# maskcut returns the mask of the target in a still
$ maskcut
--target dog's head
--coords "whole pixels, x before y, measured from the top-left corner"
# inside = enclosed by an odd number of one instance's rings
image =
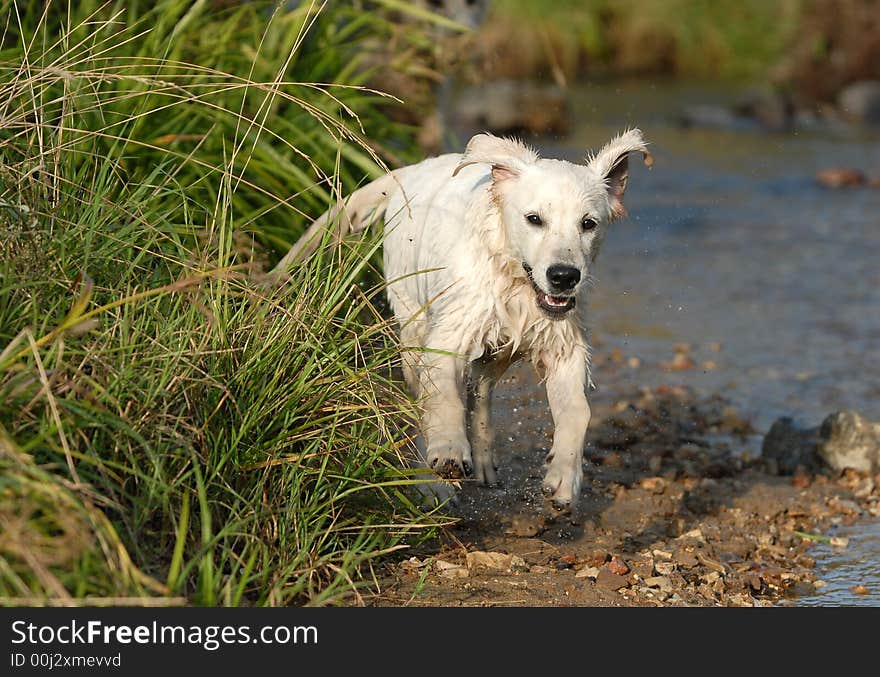
[[[640,131],[633,129],[619,135],[581,165],[564,161],[539,158],[536,152],[519,142],[480,133],[471,139],[455,172],[470,164],[485,163],[491,165],[492,193],[501,218],[510,255],[517,257],[535,290],[537,305],[550,317],[561,318],[574,308],[578,291],[588,284],[590,263],[595,260],[608,223],[625,214],[623,198],[627,183],[629,153],[642,152],[648,167],[653,161]]]

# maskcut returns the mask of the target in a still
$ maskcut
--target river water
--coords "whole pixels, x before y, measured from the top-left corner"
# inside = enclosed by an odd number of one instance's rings
[[[781,134],[756,130],[684,129],[674,121],[686,104],[733,101],[741,92],[709,87],[635,84],[581,87],[570,93],[575,128],[567,138],[539,144],[546,154],[576,160],[627,125],[641,127],[657,160],[652,170],[632,161],[627,203],[631,217],[613,225],[598,261],[594,307],[596,334],[626,354],[640,356],[645,366],[634,378],[641,383],[683,383],[705,393],[720,392],[745,411],[762,434],[778,416],[787,415],[804,425],[817,426],[828,413],[849,408],[880,421],[880,188],[825,189],[815,183],[816,172],[829,167],[853,167],[880,175],[880,136],[853,129]],[[880,605],[880,521],[869,518],[845,529],[849,548],[817,547],[818,574],[828,585],[795,604]],[[671,373],[650,367],[672,357],[675,343],[691,343],[697,368]],[[856,595],[849,589],[860,583],[869,589],[869,595]]]

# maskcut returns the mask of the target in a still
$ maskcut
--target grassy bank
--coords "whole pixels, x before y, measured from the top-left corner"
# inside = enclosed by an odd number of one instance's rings
[[[789,46],[800,22],[804,4],[803,0],[785,0],[778,2],[720,0],[633,0],[626,2],[603,0],[494,0],[494,25],[489,30],[490,36],[497,34],[500,39],[491,41],[490,58],[495,69],[507,75],[556,70],[570,78],[585,74],[669,74],[688,77],[751,77],[765,74],[770,67],[778,63]]]
[[[381,172],[382,159],[409,152],[409,136],[377,111],[381,96],[358,87],[368,77],[357,58],[365,42],[383,37],[383,19],[334,4],[323,9],[307,4],[287,12],[259,2],[219,10],[210,2],[29,3],[6,0],[0,57],[0,594],[4,603],[30,603],[271,604],[325,603],[361,583],[373,559],[427,533],[433,522],[411,503],[411,479],[398,469],[397,427],[412,421],[412,406],[391,378],[397,356],[390,329],[371,306],[379,289],[363,287],[364,251],[344,249],[318,259],[282,289],[268,291],[258,284],[261,265],[331,200],[331,194]],[[371,139],[395,139],[394,151],[365,140],[365,127]]]

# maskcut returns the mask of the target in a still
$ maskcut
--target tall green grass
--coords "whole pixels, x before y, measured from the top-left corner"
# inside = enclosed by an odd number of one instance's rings
[[[379,289],[364,283],[371,242],[329,251],[293,273],[290,283],[272,291],[259,283],[264,264],[340,191],[381,170],[384,148],[365,138],[395,139],[394,153],[407,153],[409,131],[391,126],[378,110],[380,95],[362,87],[368,74],[359,65],[359,49],[383,35],[382,19],[339,4],[300,3],[295,9],[254,2],[219,11],[212,2],[32,2],[5,0],[0,45],[0,594],[3,603],[272,604],[327,603],[360,587],[373,559],[429,532],[437,520],[411,502],[412,478],[401,469],[400,430],[413,422],[413,408],[392,377],[398,356],[390,328],[372,306]]]

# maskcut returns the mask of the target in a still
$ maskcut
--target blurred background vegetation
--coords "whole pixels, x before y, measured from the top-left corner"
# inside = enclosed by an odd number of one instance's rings
[[[622,0],[494,0],[493,19],[485,28],[490,41],[486,49],[492,73],[513,75],[549,73],[556,67],[573,79],[599,75],[668,75],[691,78],[769,80],[792,88],[807,97],[826,98],[849,81],[880,77],[880,5],[874,0]]]

